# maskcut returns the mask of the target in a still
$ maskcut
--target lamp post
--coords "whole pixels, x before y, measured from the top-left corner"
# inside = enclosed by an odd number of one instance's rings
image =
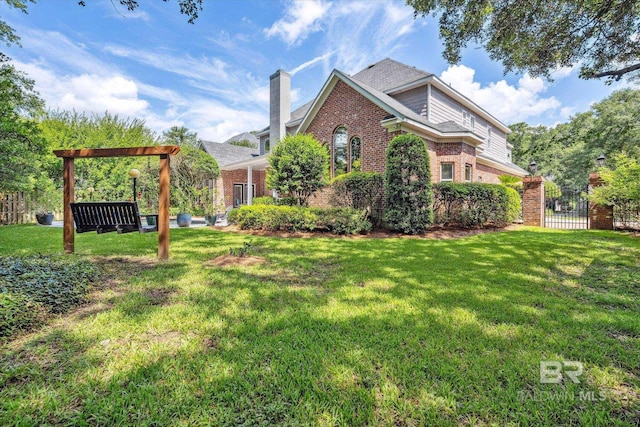
[[[137,179],[140,175],[140,171],[137,169],[133,168],[128,172],[129,176],[133,179],[133,201],[135,202],[137,198],[136,185]]]
[[[89,193],[90,197],[90,201],[93,201],[93,197],[94,189],[93,187],[89,187],[87,190]]]
[[[536,172],[537,170],[537,164],[535,161],[531,161],[531,162],[529,165],[529,170],[532,177]]]
[[[599,167],[603,167],[605,165],[606,157],[603,155],[605,154],[600,154],[596,159],[597,164]]]

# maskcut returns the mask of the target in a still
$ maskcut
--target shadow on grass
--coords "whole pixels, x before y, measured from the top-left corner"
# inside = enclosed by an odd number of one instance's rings
[[[172,261],[137,273],[122,284],[128,291],[111,297],[109,309],[70,325],[65,333],[54,329],[15,347],[14,353],[1,359],[2,368],[24,361],[28,374],[0,391],[4,413],[40,423],[156,424],[274,425],[278,424],[411,425],[507,424],[540,425],[575,424],[632,424],[640,419],[635,406],[638,402],[638,267],[639,244],[607,233],[516,232],[477,236],[453,241],[337,239],[275,239],[220,233],[191,233],[172,233]],[[248,268],[202,267],[202,263],[249,239],[268,263]],[[586,363],[583,383],[539,384],[540,360],[577,360]],[[521,392],[565,393],[574,397],[587,390],[598,394],[602,389],[612,393],[605,401],[519,399]],[[69,356],[48,364],[29,363],[29,358],[60,346],[70,348]],[[42,401],[33,397],[42,392],[50,396]]]

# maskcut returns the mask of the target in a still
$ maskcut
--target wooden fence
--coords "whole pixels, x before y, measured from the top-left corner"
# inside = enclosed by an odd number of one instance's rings
[[[30,223],[35,222],[35,205],[28,193],[20,192],[14,193],[0,193],[0,225]]]

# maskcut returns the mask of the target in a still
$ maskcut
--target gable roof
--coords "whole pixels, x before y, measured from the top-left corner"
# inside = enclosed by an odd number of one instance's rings
[[[432,74],[396,61],[389,58],[387,58],[371,65],[352,76],[352,78],[370,87],[372,87],[382,92],[386,92],[399,87],[433,76]]]
[[[237,146],[223,143],[201,140],[202,145],[205,151],[211,155],[218,163],[220,167],[233,163],[253,158],[259,156],[259,150],[257,149]]]

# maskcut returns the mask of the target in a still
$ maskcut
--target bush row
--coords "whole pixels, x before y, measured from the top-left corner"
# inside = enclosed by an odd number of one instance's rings
[[[517,191],[502,185],[471,183],[440,183],[434,185],[434,206],[435,224],[454,225],[462,227],[477,227],[491,225],[498,227],[503,227],[519,218],[521,210],[521,199]]]
[[[67,258],[49,256],[13,257],[0,257],[0,337],[7,336],[20,329],[26,329],[47,313],[63,313],[81,303],[89,285],[99,277],[99,270],[93,265]]]
[[[229,220],[235,223],[242,229],[277,231],[325,231],[337,234],[355,234],[370,231],[371,223],[367,220],[365,211],[348,208],[333,208],[327,209],[285,206],[263,205],[253,205],[251,206],[243,206],[232,211],[229,215]]]

